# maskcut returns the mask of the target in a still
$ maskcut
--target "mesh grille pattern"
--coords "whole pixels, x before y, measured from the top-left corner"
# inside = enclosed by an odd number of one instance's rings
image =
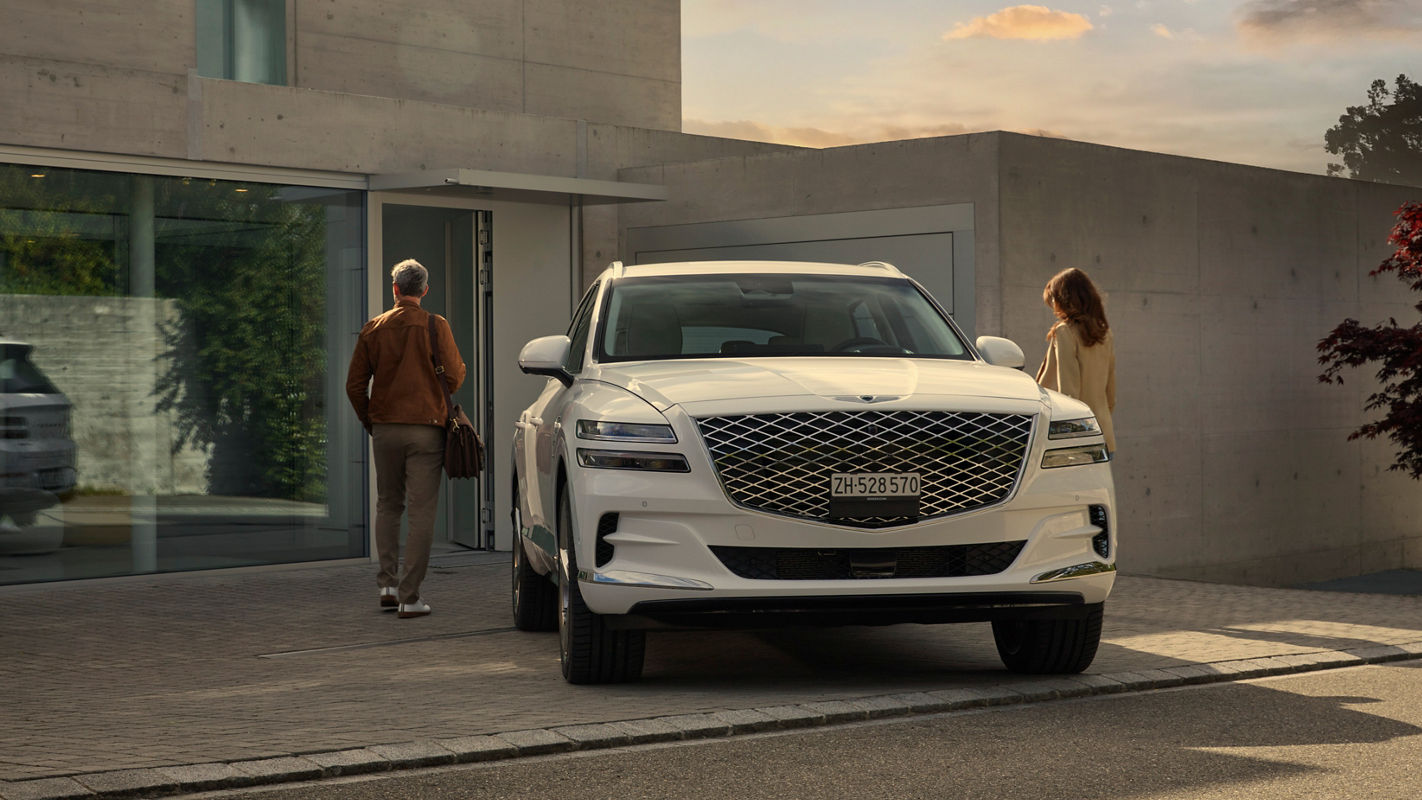
[[[890,548],[863,548],[828,550],[812,548],[772,548],[711,546],[711,550],[731,572],[742,578],[769,580],[828,580],[886,578],[939,578],[996,574],[1008,568],[1024,547],[1025,541],[946,546]]]
[[[831,473],[918,472],[922,478],[918,517],[853,517],[833,519],[835,523],[866,527],[900,525],[992,505],[1009,497],[1022,470],[1033,420],[1033,415],[929,411],[833,411],[711,417],[696,420],[730,500],[743,507],[813,520],[829,520],[829,489]]]

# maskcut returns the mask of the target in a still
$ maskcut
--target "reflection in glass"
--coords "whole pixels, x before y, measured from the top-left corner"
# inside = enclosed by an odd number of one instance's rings
[[[37,495],[0,497],[0,583],[360,556],[364,554],[364,448],[341,394],[342,369],[332,370],[363,318],[361,265],[362,197],[357,191],[0,165],[0,374],[5,384],[0,408],[0,452],[5,453],[3,488],[48,493],[55,502],[41,509]],[[52,453],[67,446],[67,465]]]

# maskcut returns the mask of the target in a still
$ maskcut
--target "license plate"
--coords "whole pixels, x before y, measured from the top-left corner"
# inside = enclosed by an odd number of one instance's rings
[[[918,497],[920,488],[920,477],[918,473],[833,473],[831,477],[831,496],[868,498],[877,497]]]
[[[864,517],[914,517],[918,515],[921,481],[919,473],[833,473],[830,477],[829,516],[833,518]]]

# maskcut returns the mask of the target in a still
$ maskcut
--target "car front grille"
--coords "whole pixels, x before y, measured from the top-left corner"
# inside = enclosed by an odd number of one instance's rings
[[[1023,470],[1034,417],[1029,414],[925,411],[836,411],[744,415],[701,418],[696,420],[728,498],[741,507],[800,518],[868,528],[893,526],[973,510],[1001,502],[1011,494]],[[830,476],[835,473],[919,473],[921,482],[917,516],[830,516]]]
[[[889,548],[775,548],[714,546],[710,548],[727,569],[741,578],[763,580],[822,580],[959,577],[997,574],[1008,568],[1024,548],[1025,540],[963,545]]]

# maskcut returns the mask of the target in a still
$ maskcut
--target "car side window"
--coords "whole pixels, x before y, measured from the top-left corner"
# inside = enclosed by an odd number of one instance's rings
[[[599,287],[595,282],[585,295],[570,325],[568,334],[571,341],[566,368],[570,373],[576,374],[580,372],[584,365],[586,347],[591,328],[592,311]]]

